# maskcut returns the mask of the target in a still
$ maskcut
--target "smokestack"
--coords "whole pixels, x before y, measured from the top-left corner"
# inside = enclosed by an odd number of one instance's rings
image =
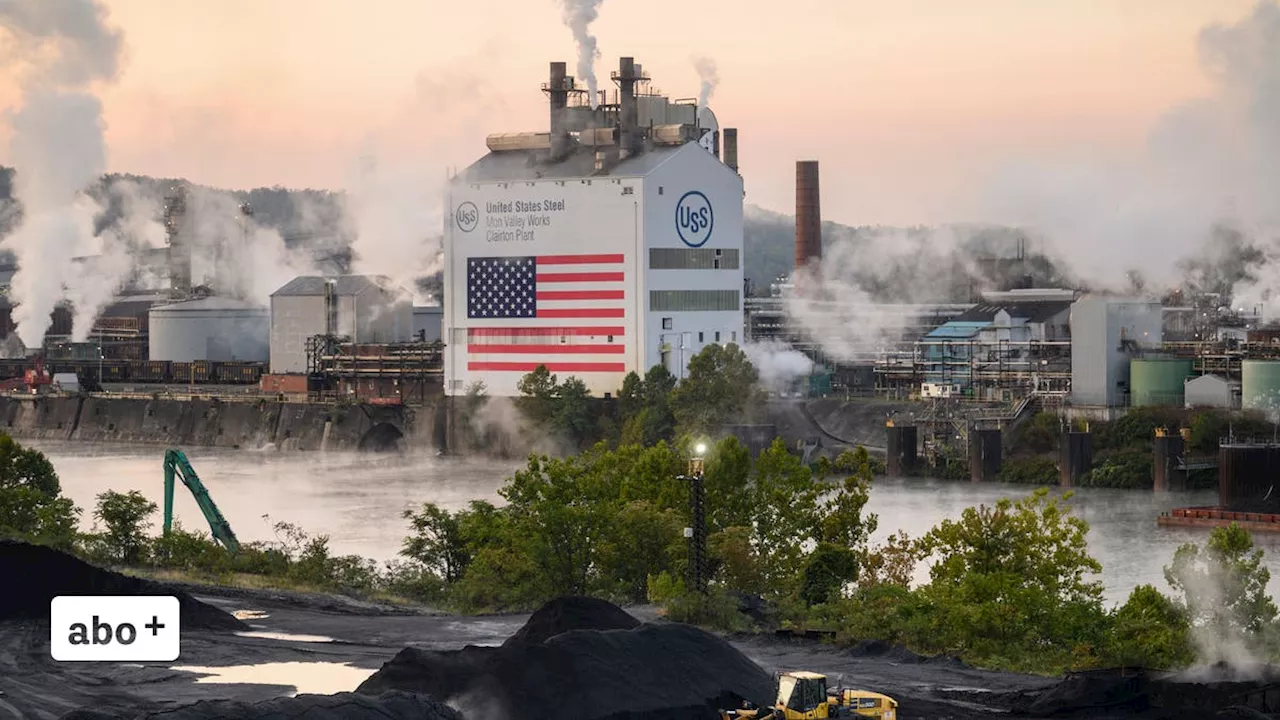
[[[738,171],[738,137],[736,128],[726,128],[723,132],[723,161],[728,167],[736,172]]]
[[[713,132],[712,140],[713,154],[717,159],[721,159],[721,134],[719,130]]]
[[[822,256],[819,178],[819,167],[817,161],[798,161],[796,165],[796,204],[795,267],[798,272],[812,264],[820,262]]]
[[[640,139],[638,109],[636,94],[636,82],[640,79],[638,66],[632,57],[621,57],[616,79],[620,89],[619,107],[621,131],[621,145],[628,154],[634,154],[639,152]]]
[[[568,135],[564,128],[564,118],[566,110],[568,93],[567,72],[567,66],[565,62],[551,62],[549,81],[546,88],[550,99],[550,122],[549,127],[551,139],[551,154],[553,159],[558,159],[565,155],[568,145]]]

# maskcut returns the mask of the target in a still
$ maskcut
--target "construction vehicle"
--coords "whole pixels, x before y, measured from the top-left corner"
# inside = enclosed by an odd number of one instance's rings
[[[189,489],[209,524],[213,538],[233,554],[238,552],[241,547],[229,524],[220,512],[183,452],[177,449],[168,449],[165,454],[164,465],[164,517],[163,532],[166,536],[170,533],[173,519],[173,502],[176,477]]]
[[[869,691],[840,688],[828,688],[826,676],[818,673],[794,671],[781,673],[778,677],[778,693],[773,708],[746,707],[734,710],[721,710],[721,720],[822,720],[828,718],[876,718],[880,720],[896,720],[897,701],[886,695]]]

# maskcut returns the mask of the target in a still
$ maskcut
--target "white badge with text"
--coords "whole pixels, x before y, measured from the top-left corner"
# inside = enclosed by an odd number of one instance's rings
[[[180,602],[175,596],[58,596],[51,601],[51,655],[55,661],[168,662],[177,660],[180,652]]]

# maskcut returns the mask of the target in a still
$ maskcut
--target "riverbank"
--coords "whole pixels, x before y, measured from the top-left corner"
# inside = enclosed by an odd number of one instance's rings
[[[250,397],[137,398],[97,394],[23,397],[0,397],[0,429],[18,440],[51,440],[254,449],[271,446],[284,450],[384,450],[405,447],[427,447],[443,449],[449,446],[447,402],[417,407],[362,404],[286,402]]]

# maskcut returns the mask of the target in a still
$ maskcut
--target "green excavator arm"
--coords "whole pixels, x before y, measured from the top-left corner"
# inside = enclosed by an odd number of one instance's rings
[[[213,538],[232,553],[237,553],[241,547],[226,519],[222,515],[182,451],[177,449],[170,449],[165,452],[164,471],[164,518],[163,533],[168,536],[172,526],[173,514],[173,501],[176,477],[189,489],[209,524]]]

